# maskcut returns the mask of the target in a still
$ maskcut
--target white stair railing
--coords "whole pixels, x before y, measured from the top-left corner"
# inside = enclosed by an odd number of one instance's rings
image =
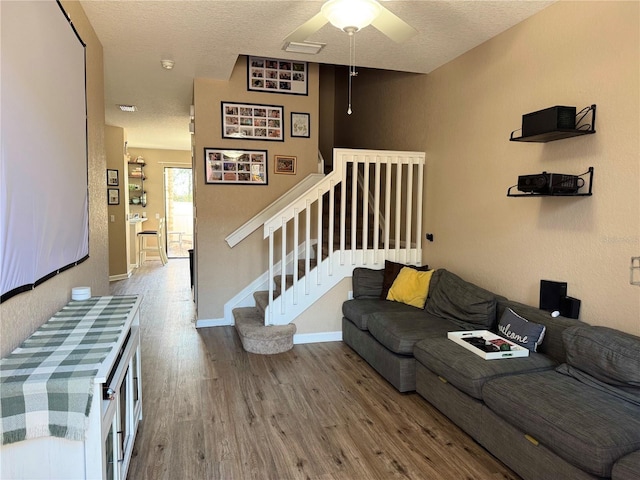
[[[355,267],[383,268],[386,259],[404,263],[421,264],[423,181],[425,154],[417,152],[335,149],[332,172],[266,221],[263,227],[264,238],[269,240],[268,279],[280,278],[281,294],[276,297],[274,282],[269,280],[269,305],[266,310],[265,325],[288,324],[344,278],[351,275]],[[286,289],[287,270],[292,271],[293,284]],[[335,239],[335,223],[339,213],[339,239]],[[298,267],[303,264],[303,278],[299,278]],[[302,242],[304,246],[301,258],[297,247]],[[324,208],[328,208],[328,215],[323,215]],[[336,194],[341,196],[336,206]],[[311,251],[314,244],[317,251]]]

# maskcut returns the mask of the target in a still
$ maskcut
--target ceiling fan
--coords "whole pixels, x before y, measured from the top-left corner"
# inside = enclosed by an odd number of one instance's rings
[[[375,0],[329,0],[321,6],[321,11],[299,27],[285,38],[285,43],[294,42],[303,42],[327,23],[331,24],[351,35],[369,25],[373,26],[388,37],[398,43],[403,42],[417,33],[415,29]]]
[[[285,38],[284,49],[288,49],[291,44],[297,44],[304,47],[307,43],[306,39],[325,25],[329,23],[349,34],[350,44],[349,75],[348,90],[348,107],[347,112],[350,116],[352,112],[351,105],[352,77],[358,76],[355,65],[355,41],[354,34],[363,28],[372,25],[381,32],[397,43],[403,42],[418,33],[413,27],[384,7],[377,0],[328,0],[321,6],[321,11],[299,27]]]

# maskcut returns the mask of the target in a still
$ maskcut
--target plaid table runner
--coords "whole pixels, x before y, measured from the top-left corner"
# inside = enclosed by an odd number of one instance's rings
[[[105,297],[93,297],[87,300],[70,302],[43,325],[7,357],[0,360],[0,431],[2,435],[2,445],[38,437],[53,436],[74,440],[84,440],[92,398],[94,378],[101,363],[115,346],[115,342],[121,334],[128,315],[137,300],[137,296],[109,296]]]

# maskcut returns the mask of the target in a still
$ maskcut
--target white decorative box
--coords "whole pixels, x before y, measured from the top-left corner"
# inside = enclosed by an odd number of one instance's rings
[[[448,332],[447,337],[451,340],[486,360],[522,357],[529,357],[529,350],[514,343],[500,336],[486,330],[480,330],[476,331],[466,331]],[[463,338],[479,337],[489,342],[501,343],[505,343],[509,344],[511,349],[504,351],[486,352],[476,347]]]

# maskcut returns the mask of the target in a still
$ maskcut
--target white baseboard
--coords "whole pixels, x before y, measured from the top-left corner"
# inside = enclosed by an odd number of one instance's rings
[[[196,320],[196,328],[216,327],[221,326],[233,326],[234,324],[233,322],[229,322],[226,318],[219,318],[217,319],[202,319]]]
[[[342,331],[337,331],[335,332],[324,332],[320,333],[300,334],[295,334],[293,340],[293,344],[299,344],[318,343],[327,342],[342,341]]]
[[[131,272],[130,272],[126,274],[121,274],[117,275],[109,276],[109,280],[110,282],[115,281],[123,280],[127,279],[131,277]]]

